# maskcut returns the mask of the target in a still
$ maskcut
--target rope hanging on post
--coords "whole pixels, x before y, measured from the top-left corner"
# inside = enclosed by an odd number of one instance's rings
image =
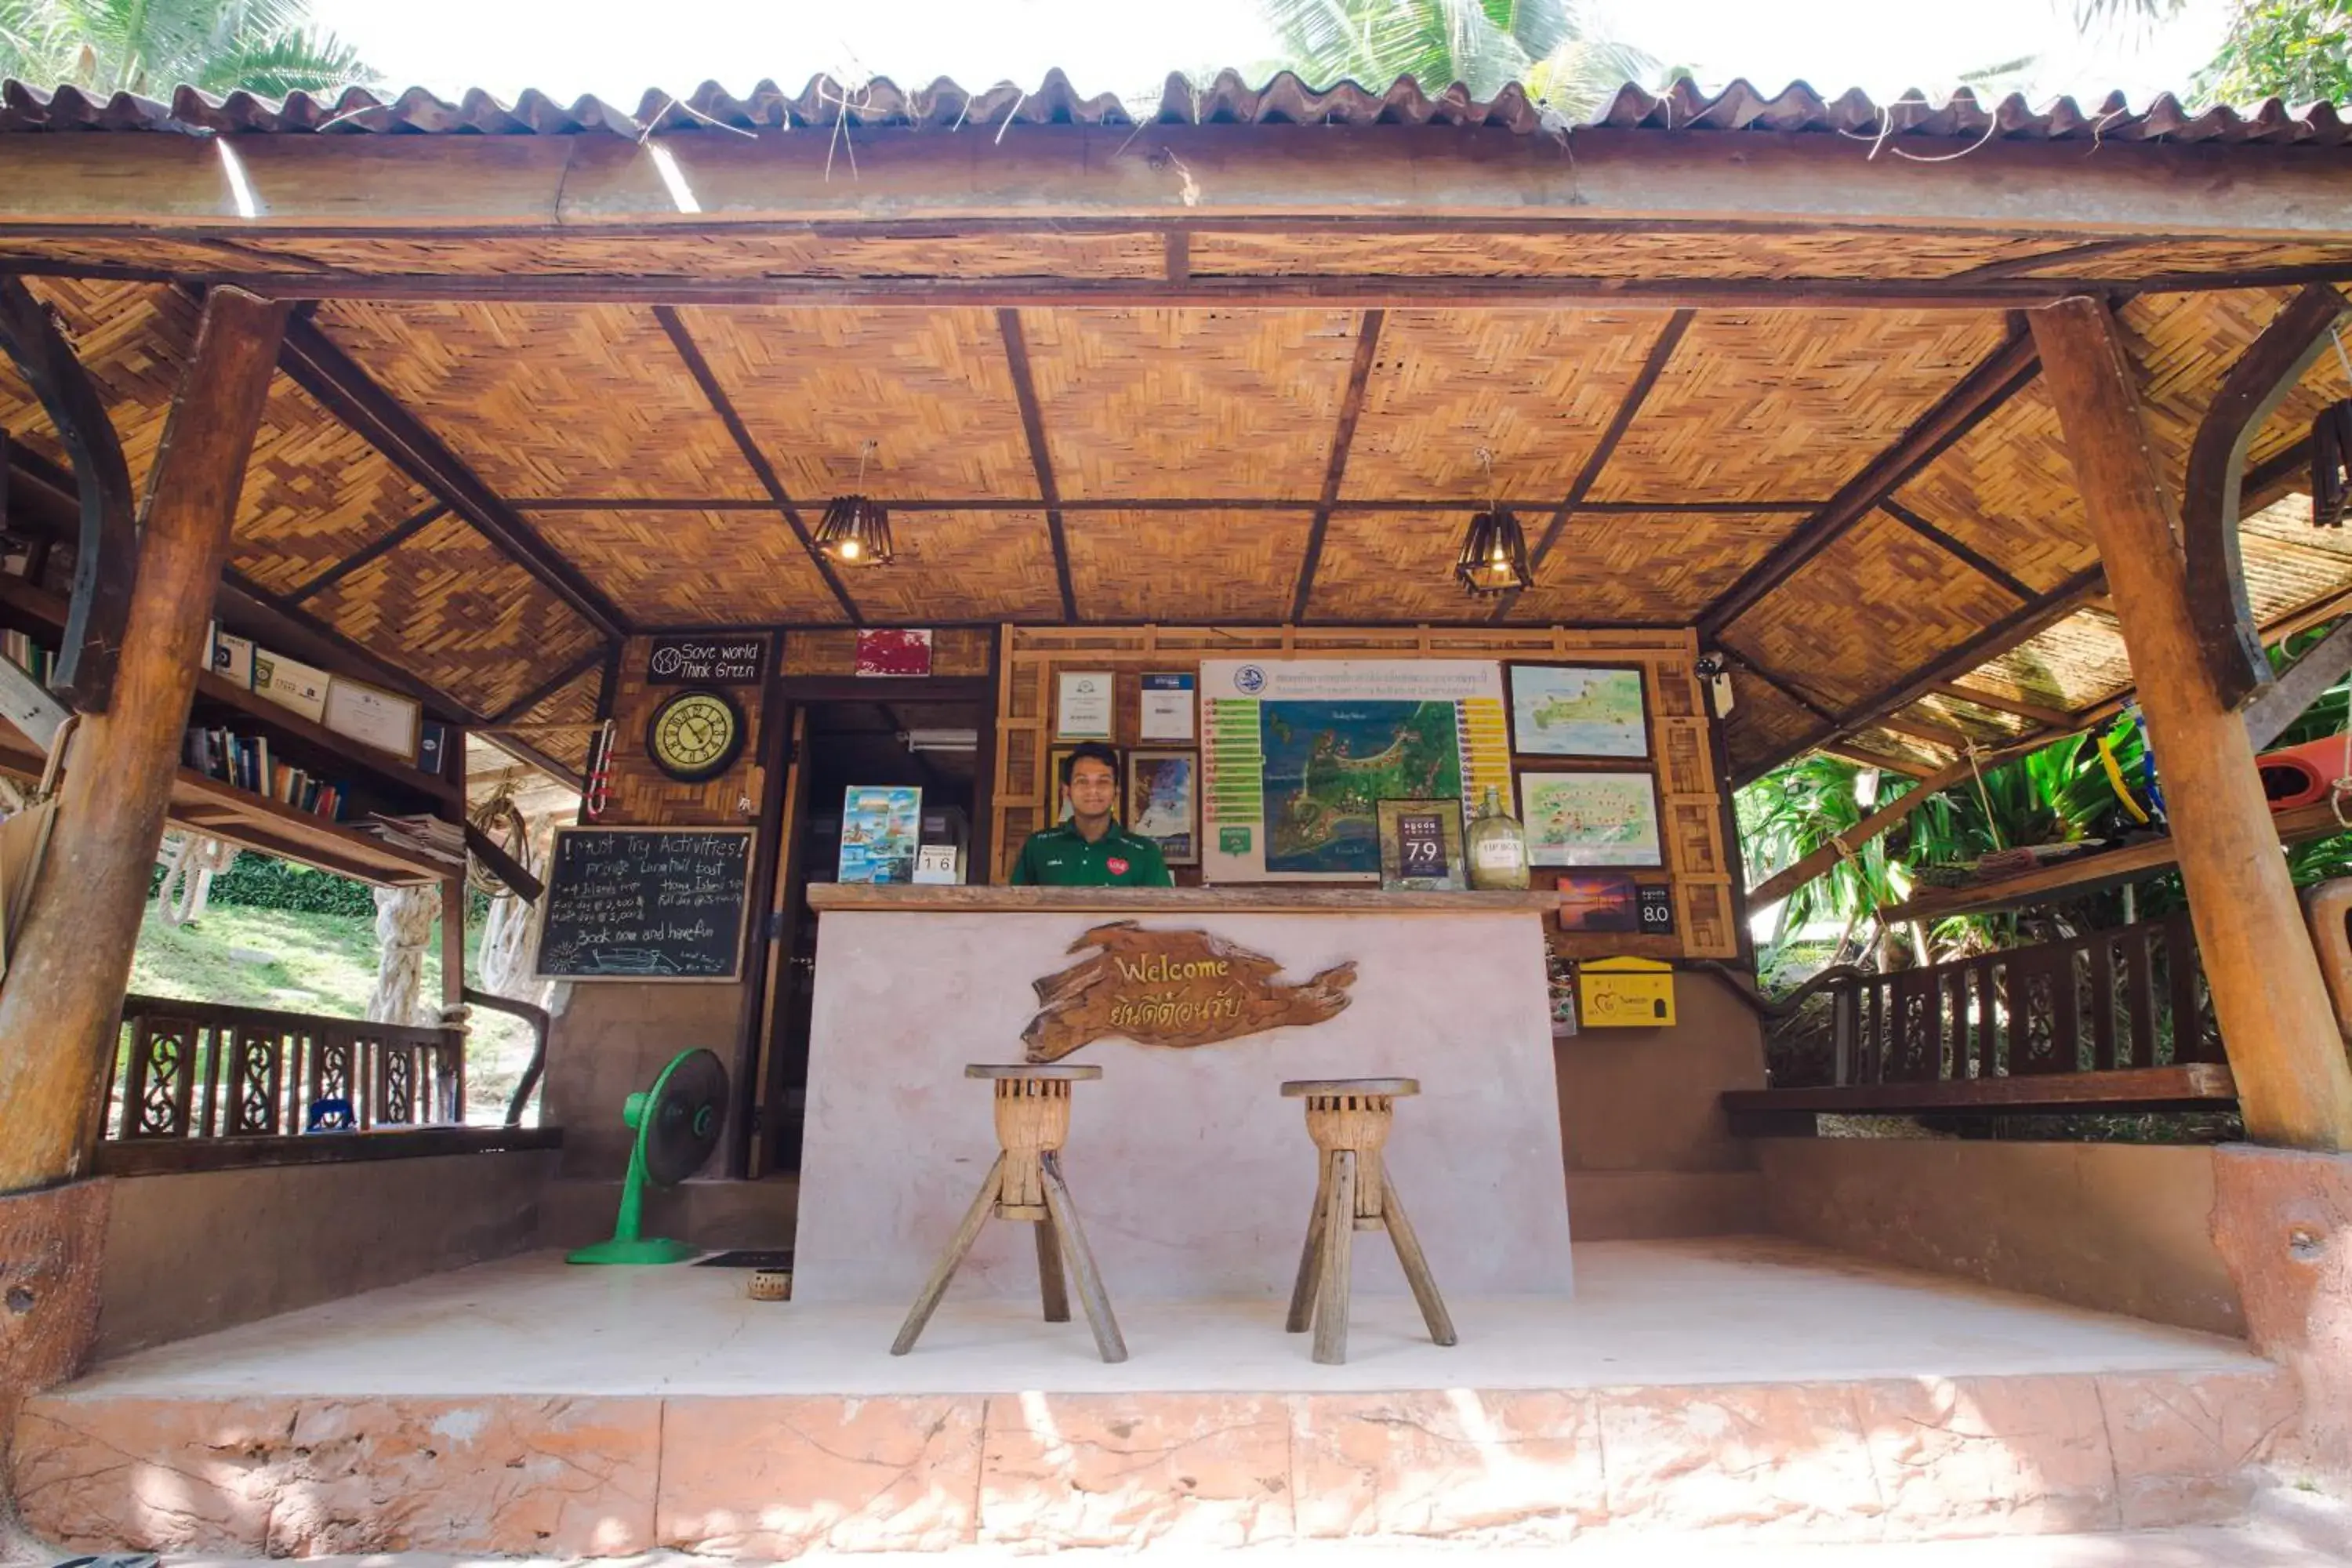
[[[159,858],[165,873],[154,897],[164,920],[173,927],[184,926],[201,916],[207,909],[210,888],[215,875],[231,868],[239,853],[237,847],[200,833],[184,831],[165,835]]]

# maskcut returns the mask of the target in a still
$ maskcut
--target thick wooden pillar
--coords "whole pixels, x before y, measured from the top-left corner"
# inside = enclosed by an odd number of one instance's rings
[[[2105,305],[2078,297],[2028,314],[2129,656],[2164,787],[2198,942],[2250,1137],[2260,1142],[2321,1151],[2352,1150],[2352,1075],[2258,777],[2243,719],[2219,694],[2196,638],[2177,513],[2146,432],[2132,372]]]
[[[288,308],[224,288],[208,296],[194,356],[179,386],[142,505],[136,584],[108,710],[82,719],[61,787],[58,817],[18,945],[0,989],[0,1194],[44,1187],[79,1175],[94,1122],[183,736],[244,475],[275,363]]]

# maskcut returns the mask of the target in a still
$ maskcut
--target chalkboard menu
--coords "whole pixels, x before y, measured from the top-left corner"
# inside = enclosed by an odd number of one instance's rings
[[[558,829],[542,915],[538,972],[541,977],[577,980],[732,980],[740,970],[752,830],[746,828],[576,828]]]

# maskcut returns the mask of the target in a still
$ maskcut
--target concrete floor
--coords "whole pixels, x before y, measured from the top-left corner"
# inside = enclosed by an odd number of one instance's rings
[[[105,1364],[65,1392],[72,1395],[639,1394],[843,1394],[1234,1391],[1281,1393],[1448,1388],[1540,1389],[2148,1371],[2247,1370],[2263,1365],[2240,1343],[1874,1265],[1794,1243],[1738,1238],[1694,1242],[1604,1242],[1579,1246],[1575,1300],[1452,1300],[1462,1343],[1445,1351],[1429,1344],[1409,1296],[1358,1296],[1348,1365],[1315,1366],[1305,1338],[1281,1332],[1282,1303],[1116,1303],[1132,1357],[1118,1367],[1099,1363],[1084,1323],[1045,1326],[1029,1307],[949,1298],[913,1355],[887,1355],[901,1304],[804,1306],[749,1301],[741,1270],[567,1268],[553,1252],[485,1264],[138,1353]]]

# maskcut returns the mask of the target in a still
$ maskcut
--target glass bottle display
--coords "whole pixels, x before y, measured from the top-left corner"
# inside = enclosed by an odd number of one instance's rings
[[[1525,837],[1520,822],[1503,808],[1496,787],[1488,785],[1468,829],[1466,847],[1471,887],[1482,890],[1525,890],[1531,885]]]

